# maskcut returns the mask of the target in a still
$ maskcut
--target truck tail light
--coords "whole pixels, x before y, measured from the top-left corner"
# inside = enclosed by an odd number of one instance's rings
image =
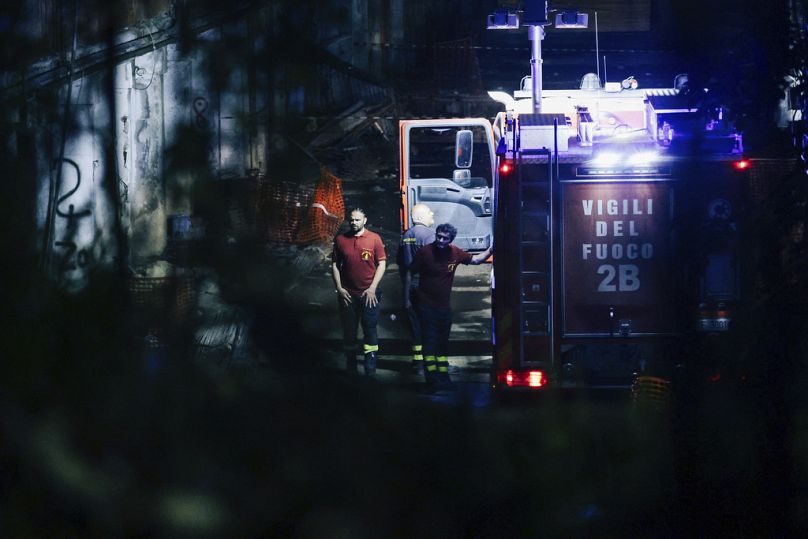
[[[549,381],[545,372],[540,370],[522,371],[516,371],[511,369],[503,370],[497,372],[497,381],[499,385],[503,385],[509,387],[519,387],[540,388],[546,386]]]

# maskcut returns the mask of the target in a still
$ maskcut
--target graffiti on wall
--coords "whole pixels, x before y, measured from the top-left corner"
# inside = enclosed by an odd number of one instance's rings
[[[220,166],[220,155],[214,140],[217,136],[215,123],[210,120],[209,116],[216,118],[221,112],[211,107],[209,100],[205,97],[198,95],[191,101],[193,116],[192,123],[199,132],[210,135],[206,146],[208,163],[211,170],[219,170]]]
[[[198,96],[193,99],[193,109],[195,116],[195,124],[198,129],[205,131],[209,129],[209,121],[205,115],[208,108],[208,102],[206,98]]]
[[[59,276],[77,280],[84,277],[83,270],[92,262],[93,214],[91,209],[92,191],[91,182],[83,181],[81,167],[71,158],[63,158],[54,165],[63,167],[60,193],[55,204],[54,239],[55,268]],[[93,163],[94,169],[97,163]],[[80,274],[75,273],[81,270]]]

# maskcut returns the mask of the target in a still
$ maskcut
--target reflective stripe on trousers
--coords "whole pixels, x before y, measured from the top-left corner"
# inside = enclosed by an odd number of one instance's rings
[[[440,374],[448,373],[448,367],[449,365],[447,356],[436,356],[437,369]]]

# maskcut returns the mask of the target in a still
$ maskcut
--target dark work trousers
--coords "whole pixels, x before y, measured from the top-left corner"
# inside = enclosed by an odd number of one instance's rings
[[[413,365],[422,368],[423,364],[422,335],[421,325],[418,312],[418,302],[416,288],[410,288],[409,295],[411,306],[406,310],[409,325],[411,340],[412,357]]]
[[[410,333],[413,345],[418,345],[422,344],[422,334],[418,311],[417,294],[415,289],[411,287],[409,294],[411,305],[407,310]]]
[[[366,307],[364,298],[352,295],[352,303],[346,306],[340,297],[337,298],[343,331],[343,346],[346,354],[355,354],[358,348],[357,337],[358,326],[361,322],[364,344],[363,353],[374,352],[378,350],[377,324],[378,323],[382,294],[377,291],[376,296],[379,302],[373,307]]]
[[[452,308],[434,308],[422,306],[418,308],[422,334],[423,352],[425,363],[425,372],[427,381],[435,380],[440,374],[440,378],[448,379],[448,347],[452,322]]]

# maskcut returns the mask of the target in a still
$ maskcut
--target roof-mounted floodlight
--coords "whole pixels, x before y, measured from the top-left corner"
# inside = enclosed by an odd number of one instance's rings
[[[588,14],[584,13],[580,13],[575,10],[564,10],[566,11],[561,11],[556,14],[554,25],[557,28],[588,28]]]
[[[548,17],[548,2],[545,0],[526,0],[524,3],[523,19],[522,23],[527,26],[545,26],[550,24]]]
[[[533,113],[541,113],[542,62],[541,49],[541,43],[545,35],[544,26],[551,25],[547,0],[523,0],[523,7],[521,24],[529,28],[528,35],[531,45],[531,98]],[[562,10],[555,16],[555,25],[559,28],[587,28],[588,14],[579,14],[576,10]],[[504,10],[498,10],[488,16],[487,29],[511,29],[519,26],[519,17]],[[516,26],[511,25],[515,22]]]
[[[487,21],[487,29],[492,29],[496,30],[501,29],[518,29],[520,26],[519,14],[513,13],[503,10],[498,10],[488,16]]]

